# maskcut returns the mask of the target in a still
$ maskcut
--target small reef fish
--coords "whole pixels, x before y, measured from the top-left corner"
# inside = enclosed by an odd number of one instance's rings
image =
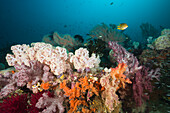
[[[111,2],[110,5],[113,5],[115,3]]]
[[[125,23],[122,23],[118,25],[117,28],[119,30],[124,30],[129,26]]]
[[[64,79],[64,74],[62,74],[62,77],[61,75],[60,79]]]
[[[11,71],[13,75],[15,72],[14,70]]]

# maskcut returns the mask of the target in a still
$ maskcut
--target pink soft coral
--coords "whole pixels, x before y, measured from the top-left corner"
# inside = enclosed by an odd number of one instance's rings
[[[128,66],[124,63],[120,63],[116,68],[111,68],[111,72],[103,76],[100,80],[101,86],[102,86],[106,89],[102,92],[102,98],[104,101],[106,106],[108,107],[110,113],[111,112],[115,109],[113,108],[116,107],[119,103],[119,98],[117,94],[116,93],[117,90],[121,87],[125,88],[125,83],[131,83],[131,81],[123,74],[125,71],[127,67]]]
[[[56,97],[54,94],[54,92],[47,91],[45,92],[41,92],[34,94],[31,95],[30,105],[28,109],[29,112],[32,113],[40,113],[38,112],[45,113],[50,113],[57,112],[62,113],[64,112],[64,108],[62,104],[63,104],[64,98],[65,97]]]
[[[140,70],[139,70],[135,73],[135,77],[133,83],[133,96],[136,103],[136,106],[140,106],[144,103],[141,101],[144,101],[148,99],[149,99],[149,97],[148,93],[151,92],[153,87],[151,83],[151,76],[148,76],[148,74],[149,68],[144,67]]]

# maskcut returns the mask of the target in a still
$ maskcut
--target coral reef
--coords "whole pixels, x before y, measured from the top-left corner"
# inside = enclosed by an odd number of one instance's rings
[[[155,79],[152,80],[152,85],[154,85],[155,86],[152,93],[151,92],[150,97],[147,107],[148,105],[151,111],[152,109],[152,112],[157,112],[155,111],[163,112],[167,112],[167,110],[169,106],[169,87],[169,80],[166,78],[169,78],[170,73],[169,70],[170,67],[169,62],[169,58],[170,54],[169,49],[161,50],[149,49],[145,49],[139,57],[141,64],[145,65],[146,66],[151,68],[152,69],[157,69],[161,70],[158,72],[162,74],[161,75],[159,78],[159,81],[158,81]],[[154,70],[153,72],[155,72]]]
[[[108,63],[110,63],[112,67],[101,67],[100,62],[102,61],[97,53],[93,52],[89,53],[87,49],[81,47],[73,52],[69,52],[64,48],[59,46],[55,47],[49,44],[41,42],[33,43],[31,45],[22,44],[24,45],[15,45],[11,47],[12,54],[7,54],[6,59],[9,65],[15,67],[9,69],[0,71],[0,100],[1,98],[0,107],[0,111],[9,107],[9,112],[27,112],[34,113],[38,112],[47,113],[45,112],[51,113],[55,112],[60,113],[68,112],[69,113],[93,113],[97,112],[114,113],[125,112],[130,113],[138,111],[140,112],[144,112],[148,109],[146,105],[152,90],[155,90],[153,85],[157,82],[161,82],[160,76],[160,72],[163,69],[158,66],[151,65],[149,69],[144,66],[149,66],[148,59],[153,60],[151,55],[145,56],[146,52],[148,54],[150,53],[144,49],[143,53],[145,53],[139,57],[142,65],[141,67],[136,56],[126,50],[124,47],[113,41],[108,42],[110,48],[106,49],[111,50],[110,55],[111,62],[108,58]],[[164,56],[166,56],[165,61],[168,59],[166,52],[169,54],[166,49],[160,51],[152,50],[157,60],[158,59],[163,56],[159,56],[159,51]],[[19,109],[18,106],[22,105],[24,101],[23,108]],[[6,103],[10,101],[10,105]]]
[[[15,68],[18,72],[13,73],[15,74],[10,73],[6,73],[3,78],[6,78],[9,82],[7,86],[5,86],[2,90],[1,88],[0,96],[1,98],[7,95],[13,91],[14,91],[19,88],[17,87],[22,87],[26,85],[27,85],[27,87],[31,90],[37,90],[39,89],[35,89],[30,86],[32,86],[37,83],[37,82],[41,80],[45,81],[49,81],[53,80],[54,77],[52,73],[50,72],[49,71],[49,67],[45,66],[39,62],[37,61],[30,61],[30,67],[27,66],[23,64],[21,65],[16,64],[15,67]],[[30,83],[29,85],[26,83]]]
[[[31,113],[35,113],[39,112],[44,113],[63,113],[64,111],[64,106],[62,105],[64,100],[64,98],[61,94],[60,96],[54,95],[54,92],[47,91],[45,92],[41,92],[34,94],[31,95],[30,104],[28,107],[27,111],[30,111]]]
[[[154,78],[158,80],[159,82],[159,75],[160,77],[159,69],[155,70],[150,70],[149,72],[149,68],[143,67],[142,69],[137,71],[135,75],[135,78],[133,84],[133,93],[134,99],[136,103],[137,106],[140,106],[144,103],[141,101],[144,101],[148,99],[149,99],[148,93],[150,93],[151,92],[153,87],[151,83],[151,80]]]
[[[134,99],[136,103],[137,106],[141,106],[142,105],[142,101],[148,99],[149,97],[148,98],[148,92],[150,92],[152,91],[152,86],[150,81],[151,79],[152,78],[148,76],[148,69],[145,69],[143,66],[142,70],[138,70],[138,72],[136,72],[135,78],[133,84],[133,93]],[[147,93],[143,91],[146,90],[148,91]]]

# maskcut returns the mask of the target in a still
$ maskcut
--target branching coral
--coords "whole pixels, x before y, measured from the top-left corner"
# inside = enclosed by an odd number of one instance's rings
[[[16,63],[15,68],[18,72],[14,72],[16,73],[10,75],[11,77],[10,81],[7,86],[6,86],[1,90],[0,94],[2,97],[7,95],[18,88],[18,87],[22,87],[26,85],[27,85],[28,88],[32,90],[32,87],[31,86],[35,85],[37,82],[42,80],[45,81],[50,81],[54,79],[53,73],[49,72],[49,67],[46,65],[44,65],[37,61],[30,61],[29,63],[30,67],[26,66],[23,64],[21,65],[17,64]],[[27,83],[30,83],[28,86]]]
[[[27,96],[27,94],[20,95],[16,94],[14,94],[14,95],[3,100],[3,103],[0,103],[0,113],[27,113],[27,99],[28,101]]]
[[[143,66],[139,66],[139,63],[136,57],[132,54],[127,51],[125,51],[127,50],[120,45],[116,43],[118,42],[111,41],[108,43],[110,48],[112,49],[109,54],[110,54],[111,61],[115,62],[113,61],[115,60],[119,63],[123,63],[127,64],[127,67],[125,73],[128,77],[129,74],[132,74],[136,72],[136,71],[141,69],[142,67]]]
[[[42,96],[42,98],[41,96],[35,106],[40,109],[45,109],[40,113],[53,113],[57,112],[62,113],[64,112],[64,106],[62,105],[64,100],[64,97],[56,97],[52,96],[54,97],[49,97],[48,91],[47,93],[43,93]]]
[[[135,75],[135,78],[133,82],[133,93],[134,99],[136,103],[137,106],[141,106],[143,102],[141,101],[144,101],[148,99],[149,99],[149,97],[148,92],[149,94],[152,90],[153,86],[151,84],[151,79],[157,77],[155,78],[159,78],[156,76],[154,76],[158,74],[158,76],[160,75],[157,70],[156,73],[155,72],[153,76],[152,73],[153,75],[153,71],[149,71],[151,72],[149,73],[148,74],[149,68],[143,67],[142,69],[137,71]]]
[[[68,96],[70,100],[69,102],[70,104],[70,110],[68,112],[72,113],[74,112],[78,112],[80,108],[82,112],[86,113],[88,110],[88,112],[93,111],[93,109],[89,109],[88,103],[87,102],[91,96],[92,97],[95,93],[95,95],[99,96],[99,94],[97,90],[93,85],[93,84],[88,82],[88,79],[86,75],[84,78],[80,78],[78,83],[77,81],[75,85],[75,86],[70,89],[71,88],[67,87],[66,81],[64,79],[63,83],[60,83],[60,89],[64,89],[62,90],[66,93],[64,95]],[[82,106],[82,107],[80,106],[81,104]]]
[[[126,77],[123,73],[125,72],[127,65],[123,63],[122,63],[117,66],[119,67],[113,68],[112,68],[111,72],[102,77],[100,81],[101,84],[105,89],[102,94],[102,98],[105,102],[105,104],[108,108],[110,113],[112,111],[113,111],[115,107],[119,104],[119,98],[117,94],[116,93],[116,92],[119,88],[123,86],[124,89],[125,87],[125,83],[131,83],[131,81],[127,78]]]
[[[66,62],[67,58],[67,53],[65,48],[58,47],[54,48],[53,49],[52,45],[44,43],[31,43],[32,47],[29,47],[29,45],[24,45],[26,44],[20,45],[16,45],[11,47],[11,49],[14,54],[15,55],[7,54],[6,58],[8,63],[11,66],[15,66],[13,65],[19,64],[19,65],[23,64],[27,66],[31,66],[30,65],[29,61],[32,60],[36,60],[49,66],[50,67],[52,72],[56,75],[58,75],[66,71],[69,67]]]
[[[19,64],[19,65],[23,64],[27,66],[30,66],[29,60],[36,60],[50,67],[51,71],[52,72],[56,75],[59,75],[67,71],[67,70],[71,70],[70,65],[70,63],[73,63],[75,68],[84,70],[87,66],[87,68],[91,68],[99,66],[100,61],[99,56],[97,58],[95,54],[93,54],[89,59],[89,53],[87,49],[79,48],[81,49],[76,50],[75,55],[70,56],[70,61],[67,61],[68,59],[67,53],[65,48],[59,47],[54,48],[52,45],[44,43],[31,43],[32,47],[28,47],[30,46],[24,44],[22,45],[16,45],[11,47],[12,50],[14,54],[15,55],[7,54],[6,58],[9,65],[12,66]]]
[[[63,113],[64,111],[64,106],[62,105],[64,100],[64,97],[60,95],[61,96],[57,95],[54,95],[54,92],[51,92],[47,91],[45,92],[41,92],[34,94],[31,95],[31,99],[30,104],[28,108],[28,111],[31,113],[38,113],[36,112],[43,113]]]
[[[89,51],[87,49],[83,48],[79,48],[79,49],[75,51],[75,55],[71,56],[70,61],[70,62],[74,64],[75,69],[83,71],[85,69],[90,68],[94,68],[99,67],[100,60],[98,55],[97,58],[95,54],[90,55],[92,56],[90,58],[89,55]]]

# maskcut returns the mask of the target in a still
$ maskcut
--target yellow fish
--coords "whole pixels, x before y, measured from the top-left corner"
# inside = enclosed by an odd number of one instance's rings
[[[125,23],[122,23],[118,25],[117,28],[119,30],[124,30],[129,26]]]
[[[64,73],[60,78],[60,79],[64,79]]]

